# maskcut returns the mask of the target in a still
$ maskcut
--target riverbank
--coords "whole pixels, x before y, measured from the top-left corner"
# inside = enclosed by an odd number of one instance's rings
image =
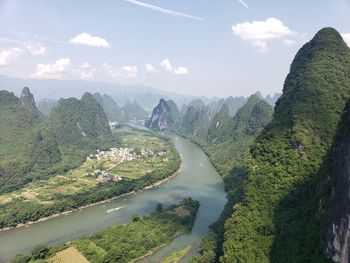
[[[0,229],[0,233],[2,232],[9,231],[14,229],[23,228],[29,227],[31,225],[41,223],[58,217],[67,215],[70,213],[78,211],[82,211],[84,209],[102,204],[110,202],[114,200],[120,199],[134,194],[138,192],[136,191],[132,191],[127,193],[120,195],[107,199],[97,202],[86,205],[73,210],[70,210],[59,213],[46,217],[40,218],[39,220],[35,221],[30,221],[26,223],[22,223],[17,225],[17,226],[12,227],[8,227]],[[179,168],[173,173],[167,177],[155,183],[148,186],[146,186],[139,190],[137,191],[142,191],[151,189],[157,187],[167,182],[182,172],[183,168],[183,161],[181,156],[181,160]]]
[[[38,245],[43,244],[54,246],[92,234],[107,227],[125,224],[129,222],[133,215],[147,216],[152,213],[159,202],[166,206],[172,204],[180,202],[183,198],[191,197],[201,203],[197,217],[191,234],[179,237],[150,257],[152,261],[157,262],[188,244],[193,244],[193,249],[186,255],[185,260],[198,252],[198,246],[203,236],[208,233],[208,228],[218,217],[222,211],[227,201],[222,179],[211,164],[208,158],[200,148],[191,142],[173,134],[168,135],[182,158],[183,168],[181,175],[175,177],[170,180],[166,184],[148,191],[143,191],[125,198],[114,200],[109,203],[97,205],[86,209],[78,213],[70,213],[64,216],[25,228],[14,229],[0,233],[0,263],[4,263],[16,255],[26,253]],[[106,209],[114,208],[122,206],[126,207],[117,212],[105,214]],[[151,262],[142,259],[141,262]],[[177,166],[173,171],[178,168],[180,161]]]

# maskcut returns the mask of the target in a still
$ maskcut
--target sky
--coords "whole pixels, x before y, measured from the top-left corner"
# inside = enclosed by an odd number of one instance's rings
[[[12,77],[44,79],[76,79],[107,82],[129,85],[139,84],[167,91],[185,94],[225,97],[230,96],[247,96],[260,90],[264,95],[282,91],[283,83],[295,54],[303,44],[310,40],[321,28],[330,26],[336,28],[350,47],[350,0],[218,0],[103,0],[99,1],[85,0],[49,0],[0,0],[0,74]]]

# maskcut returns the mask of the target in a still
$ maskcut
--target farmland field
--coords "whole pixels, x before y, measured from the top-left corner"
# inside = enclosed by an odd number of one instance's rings
[[[81,166],[66,173],[57,175],[47,180],[35,180],[19,190],[0,195],[0,205],[8,203],[15,200],[46,205],[60,201],[69,196],[73,196],[88,191],[93,191],[97,186],[109,182],[119,183],[111,179],[118,177],[121,181],[126,180],[138,179],[151,173],[159,173],[166,170],[168,166],[174,161],[176,157],[171,145],[168,141],[146,132],[140,131],[127,127],[123,127],[113,131],[119,142],[119,148],[113,148],[116,153],[109,151],[99,151],[93,152]],[[110,178],[105,179],[101,179],[96,175],[96,171],[103,171],[109,174]]]

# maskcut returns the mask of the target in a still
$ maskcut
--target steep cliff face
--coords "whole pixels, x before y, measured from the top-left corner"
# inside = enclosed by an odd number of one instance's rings
[[[39,113],[35,103],[34,97],[32,93],[30,91],[28,87],[24,87],[22,91],[20,99],[20,103],[24,108],[33,113],[37,114]]]
[[[350,94],[350,51],[339,33],[331,28],[324,28],[316,34],[314,38],[303,46],[295,57],[284,85],[283,94],[276,103],[273,119],[269,125],[263,130],[255,141],[251,149],[252,158],[248,165],[243,200],[240,204],[235,205],[233,215],[225,222],[225,240],[223,248],[224,254],[221,259],[222,263],[244,262],[329,262],[324,253],[324,246],[320,234],[325,232],[316,216],[320,200],[315,198],[318,193],[317,185],[318,173],[327,154],[331,147],[343,111]]]
[[[350,104],[349,102],[341,124],[340,124],[337,136],[333,145],[330,157],[327,161],[327,179],[330,185],[329,192],[328,220],[326,232],[326,254],[336,262],[346,263],[350,262]]]
[[[173,101],[168,101],[168,102],[163,99],[160,99],[159,103],[154,109],[152,113],[151,119],[149,121],[146,126],[151,129],[156,130],[166,130],[172,127],[176,124],[179,117],[179,113],[178,109],[176,105]]]

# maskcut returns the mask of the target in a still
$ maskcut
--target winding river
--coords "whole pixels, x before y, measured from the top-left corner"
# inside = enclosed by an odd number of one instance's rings
[[[116,199],[108,203],[98,205],[81,210],[83,211],[72,212],[67,215],[58,217],[47,221],[21,228],[11,230],[0,233],[0,262],[6,262],[7,259],[19,253],[25,252],[39,244],[45,243],[53,245],[74,239],[112,225],[121,224],[128,222],[134,214],[144,215],[154,211],[156,204],[160,202],[167,205],[177,202],[185,197],[190,196],[199,201],[201,205],[197,217],[192,233],[189,235],[176,238],[170,245],[162,249],[142,262],[159,262],[165,256],[192,243],[192,250],[182,262],[186,262],[190,256],[196,253],[199,244],[202,238],[208,231],[208,226],[216,220],[223,209],[226,202],[223,181],[211,164],[208,158],[200,148],[189,141],[174,135],[171,137],[183,159],[183,171],[178,175],[159,187],[136,193],[125,198]]]

